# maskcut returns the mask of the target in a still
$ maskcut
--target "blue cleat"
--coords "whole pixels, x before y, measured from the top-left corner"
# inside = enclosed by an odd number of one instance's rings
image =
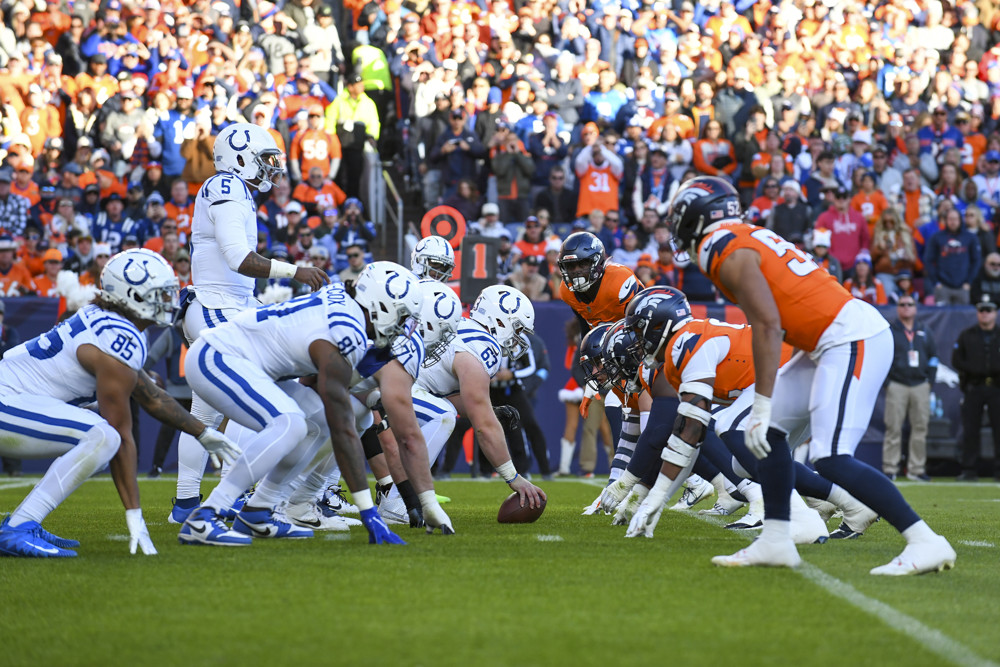
[[[200,495],[196,498],[185,498],[183,499],[173,498],[173,507],[168,519],[168,523],[177,524],[184,524],[193,511],[199,507],[201,503],[202,496]]]
[[[231,507],[221,512],[220,515],[225,521],[234,521],[236,517],[253,494],[255,487],[252,487],[246,491],[235,501]]]
[[[45,539],[48,536],[58,540],[65,546],[78,546],[78,542],[58,538],[44,530],[39,523],[32,521],[21,524],[15,527],[9,526],[9,516],[0,525],[0,554],[8,556],[44,558],[63,557],[77,557],[77,552],[68,549],[62,548]]]
[[[178,539],[181,544],[186,544],[220,546],[248,546],[253,543],[250,538],[228,528],[213,508],[205,507],[199,507],[192,511],[178,534]]]
[[[249,510],[245,507],[237,515],[233,525],[233,531],[257,538],[286,538],[295,539],[310,538],[315,535],[311,529],[297,526],[285,520],[283,516],[276,514],[271,509]]]

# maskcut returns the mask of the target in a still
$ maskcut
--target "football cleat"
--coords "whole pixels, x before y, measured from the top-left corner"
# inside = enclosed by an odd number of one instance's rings
[[[390,497],[384,494],[378,505],[378,512],[386,524],[404,524],[409,525],[410,521],[408,512],[404,501],[401,496]]]
[[[791,536],[796,545],[801,544],[825,543],[830,536],[825,523],[817,511],[807,506],[803,500],[797,493],[793,492],[791,497],[790,528]]]
[[[833,504],[825,500],[824,500],[803,496],[803,499],[807,506],[817,511],[824,522],[825,523],[829,521],[837,511],[837,507]]]
[[[339,516],[325,516],[319,511],[314,503],[302,503],[300,504],[289,504],[285,509],[285,515],[296,525],[318,531],[348,531],[352,525],[362,525],[358,519],[349,519]]]
[[[714,494],[714,488],[712,484],[695,474],[691,474],[684,483],[684,490],[678,502],[669,509],[679,511],[692,509],[697,504],[703,500],[710,497]]]
[[[226,521],[234,521],[236,517],[252,496],[254,491],[255,487],[252,487],[244,492],[233,504],[233,505],[222,512],[220,512],[220,516]]]
[[[945,570],[953,568],[957,557],[956,553],[949,543],[943,536],[935,535],[933,539],[927,542],[907,545],[899,556],[889,563],[871,570],[869,574],[888,576],[905,576]]]
[[[245,506],[237,515],[233,525],[233,530],[239,533],[256,538],[279,538],[298,539],[311,538],[315,533],[310,529],[294,525],[285,519],[281,514],[268,509],[249,509]]]
[[[749,530],[762,528],[764,517],[763,501],[759,500],[749,504],[749,510],[744,516],[731,523],[726,525],[725,528],[731,530]]]
[[[801,563],[801,559],[794,544],[791,540],[776,543],[757,539],[748,547],[728,556],[717,556],[712,558],[712,563],[721,567],[796,567]]]
[[[327,512],[333,512],[340,515],[347,514],[358,514],[359,510],[356,506],[347,501],[346,497],[340,485],[330,485],[324,492],[322,501],[319,504],[319,508],[324,515],[328,515]]]
[[[33,521],[25,522],[15,527],[9,526],[9,516],[0,525],[0,554],[8,556],[42,558],[65,557],[77,557],[77,552],[63,547],[70,546],[79,546],[78,542],[57,537],[44,530],[38,522]],[[53,538],[61,543],[57,544],[47,538]]]
[[[730,498],[720,497],[711,509],[703,509],[698,512],[699,515],[714,516],[728,516],[734,513],[747,503]]]
[[[446,504],[451,502],[451,498],[450,497],[437,494],[435,494],[436,500],[437,500],[439,504]]]
[[[186,544],[220,546],[248,546],[252,543],[252,539],[240,533],[228,528],[213,508],[205,507],[200,507],[191,512],[178,534],[178,539],[181,544]]]
[[[831,539],[855,539],[863,535],[867,528],[879,519],[877,514],[859,501],[853,499],[850,504],[842,508],[844,513],[843,521],[837,529],[829,534]]]
[[[192,512],[200,506],[202,498],[200,494],[197,498],[185,498],[183,499],[173,498],[173,506],[167,521],[172,524],[184,524]]]

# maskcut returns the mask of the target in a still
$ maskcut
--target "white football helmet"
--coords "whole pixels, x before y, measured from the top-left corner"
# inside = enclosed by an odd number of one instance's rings
[[[174,313],[178,306],[178,280],[170,264],[159,254],[147,249],[132,249],[117,254],[108,261],[101,273],[102,295],[139,319],[152,322],[162,326],[169,326],[172,322]]]
[[[389,346],[396,337],[402,335],[409,337],[416,329],[418,325],[424,298],[418,279],[409,271],[400,265],[386,261],[378,261],[368,265],[360,275],[355,283],[355,299],[367,313],[375,329],[375,346],[381,348]]]
[[[416,245],[411,256],[411,265],[413,273],[419,278],[428,278],[442,282],[448,281],[455,266],[455,259],[453,247],[441,236],[430,236],[420,240]]]
[[[217,137],[214,146],[214,162],[216,171],[232,173],[253,185],[261,192],[266,192],[279,182],[285,171],[284,155],[278,148],[273,136],[264,128],[248,123],[236,123],[222,130]]]
[[[494,336],[506,355],[512,360],[518,358],[528,351],[530,343],[525,333],[533,333],[535,315],[532,303],[525,295],[518,290],[509,286],[495,285],[484,289],[475,302],[470,313],[470,318],[483,326]]]
[[[426,278],[419,283],[424,295],[424,300],[420,320],[420,331],[426,350],[424,365],[429,366],[437,362],[446,350],[448,344],[455,336],[462,317],[462,305],[454,290],[432,279]]]

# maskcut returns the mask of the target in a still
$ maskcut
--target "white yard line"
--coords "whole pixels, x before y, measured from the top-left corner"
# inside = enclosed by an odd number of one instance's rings
[[[994,548],[995,544],[991,542],[983,541],[959,540],[959,543],[968,546],[975,547],[990,548]]]

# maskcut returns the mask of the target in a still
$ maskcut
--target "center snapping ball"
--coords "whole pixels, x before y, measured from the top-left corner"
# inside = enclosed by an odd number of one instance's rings
[[[540,500],[540,503],[533,509],[526,503],[522,508],[518,493],[514,492],[504,500],[499,509],[497,520],[500,523],[533,523],[541,516],[544,511],[546,504],[546,500]]]

